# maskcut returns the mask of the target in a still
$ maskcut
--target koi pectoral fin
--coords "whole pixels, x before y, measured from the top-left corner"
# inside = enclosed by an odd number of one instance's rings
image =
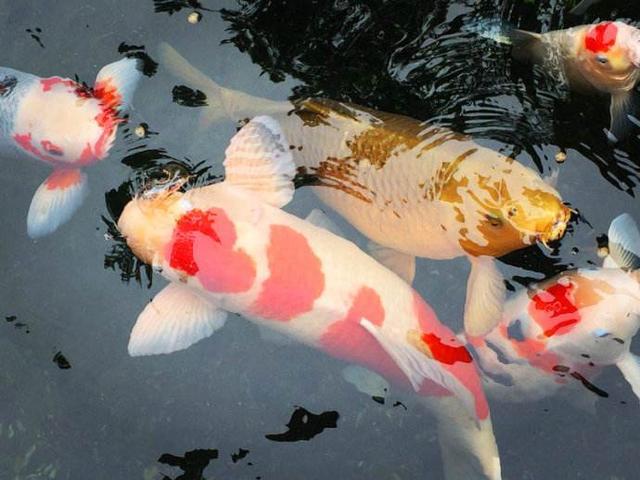
[[[373,371],[357,365],[349,365],[342,370],[342,375],[345,380],[346,381],[351,384],[359,391],[375,399],[384,399],[389,392],[390,386],[386,379]]]
[[[155,296],[139,316],[132,330],[128,346],[128,351],[131,356],[139,356],[170,353],[185,349],[202,339],[210,336],[224,325],[228,313],[199,296],[186,286],[172,283]]]
[[[367,246],[367,252],[376,260],[387,268],[393,271],[410,285],[412,284],[415,276],[416,268],[416,260],[414,256],[406,254],[390,248],[382,246],[374,242],[370,241]]]
[[[497,267],[494,258],[484,256],[482,257],[470,257],[471,265],[471,271],[467,285],[464,319],[465,332],[472,336],[481,336],[486,334],[494,328],[501,320],[503,307],[506,295],[506,289],[503,277]]]
[[[640,400],[640,358],[630,352],[628,352],[617,364],[617,365],[624,377],[631,386],[634,393]]]
[[[88,193],[88,186],[86,174],[77,169],[55,169],[36,191],[32,199],[27,218],[27,230],[30,237],[35,239],[52,233],[61,225],[68,221],[82,204]]]
[[[629,214],[625,213],[615,218],[611,223],[608,233],[609,245],[609,255],[606,260],[611,259],[614,263],[608,262],[608,266],[615,266],[627,270],[635,270],[640,268],[640,232],[637,225],[633,219]]]
[[[614,143],[627,137],[631,132],[634,126],[640,126],[640,100],[635,92],[631,91],[626,93],[615,94],[611,96],[610,114],[611,119],[610,128],[608,134],[609,139]]]
[[[359,324],[372,335],[395,362],[406,376],[416,392],[420,391],[424,381],[428,380],[433,382],[449,391],[461,401],[472,416],[476,417],[475,400],[471,392],[462,385],[459,380],[446,370],[440,362],[428,356],[403,339],[396,339],[363,317]]]

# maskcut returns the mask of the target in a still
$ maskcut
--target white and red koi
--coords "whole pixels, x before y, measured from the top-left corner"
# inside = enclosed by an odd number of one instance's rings
[[[500,317],[500,309],[504,301],[504,283],[492,257],[498,257],[540,241],[544,243],[558,239],[564,234],[571,212],[562,202],[559,193],[535,172],[512,159],[480,145],[464,135],[407,117],[324,99],[310,99],[300,102],[274,102],[222,87],[197,70],[168,45],[162,44],[160,51],[165,66],[205,92],[210,103],[205,112],[211,117],[228,117],[239,119],[259,112],[272,114],[280,123],[287,137],[301,183],[308,181],[319,198],[347,220],[371,241],[370,254],[411,283],[415,273],[415,256],[442,259],[466,256],[471,261],[472,271],[468,281],[464,323],[466,331],[478,335],[488,332]]]
[[[487,336],[470,338],[485,378],[488,393],[499,398],[517,401],[534,400],[554,394],[568,384],[583,385],[600,395],[607,395],[592,384],[592,380],[605,366],[616,365],[631,385],[635,394],[640,398],[640,365],[637,357],[630,353],[630,344],[640,325],[640,287],[638,272],[640,265],[640,235],[632,218],[625,214],[613,220],[609,232],[610,255],[603,268],[568,271],[527,291],[521,292],[507,302],[502,322]]]
[[[610,131],[613,140],[622,139],[628,132],[633,123],[638,123],[638,101],[634,93],[634,88],[640,78],[640,30],[630,25],[618,21],[612,22],[608,21],[592,25],[585,25],[540,34],[516,29],[512,29],[506,32],[505,42],[513,45],[513,56],[518,59],[539,64],[552,71],[568,83],[569,88],[585,93],[599,93],[611,95],[610,114],[611,118]]]
[[[115,139],[118,125],[123,121],[122,115],[131,101],[137,83],[141,75],[137,59],[126,58],[104,67],[99,73],[92,89],[73,80],[59,77],[40,78],[34,75],[7,68],[0,68],[0,148],[13,150],[45,162],[55,169],[38,188],[32,200],[27,219],[27,229],[30,236],[34,238],[49,234],[71,218],[82,203],[88,191],[86,177],[81,168],[106,158]]]
[[[451,478],[500,478],[500,468],[487,405],[473,357],[414,290],[397,275],[375,261],[354,244],[321,226],[326,217],[314,212],[315,223],[300,219],[280,209],[293,198],[295,168],[288,145],[277,122],[269,117],[256,117],[236,134],[226,152],[224,182],[182,193],[176,191],[140,196],[126,206],[117,225],[135,254],[172,282],[143,310],[130,336],[129,351],[133,356],[166,353],[184,349],[222,327],[228,312],[239,313],[251,321],[344,360],[365,366],[428,400],[441,420],[441,440],[446,446],[455,441],[457,452],[468,452],[468,460],[453,457],[445,468]]]

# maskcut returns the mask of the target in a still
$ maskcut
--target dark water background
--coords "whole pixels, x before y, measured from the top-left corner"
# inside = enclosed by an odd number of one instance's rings
[[[82,209],[56,233],[37,242],[27,238],[25,220],[31,196],[49,170],[40,162],[3,157],[0,271],[0,479],[195,480],[208,460],[207,479],[441,479],[442,474],[433,419],[394,390],[383,406],[357,391],[340,377],[343,364],[305,347],[264,342],[251,324],[234,315],[214,337],[173,355],[132,359],[125,352],[130,330],[140,310],[165,283],[140,271],[140,283],[135,280],[136,267],[109,235],[108,222],[118,211],[126,185],[116,194],[104,194],[139,176],[144,167],[177,161],[209,168],[208,175],[220,174],[224,148],[236,129],[232,121],[218,122],[205,132],[198,128],[198,110],[173,103],[172,88],[179,83],[159,66],[156,76],[143,79],[131,113],[129,127],[145,122],[154,134],[143,140],[122,130],[108,160],[89,168],[91,193]],[[636,136],[614,148],[607,143],[602,130],[608,123],[607,99],[573,96],[535,70],[511,62],[508,50],[465,31],[464,27],[485,19],[500,19],[540,32],[614,17],[638,25],[640,7],[629,1],[601,2],[580,19],[567,16],[569,2],[549,0],[523,1],[296,0],[241,2],[230,1],[75,0],[0,0],[0,64],[42,76],[62,75],[91,83],[100,67],[118,59],[121,43],[143,47],[152,58],[160,41],[167,41],[220,84],[275,100],[320,95],[438,122],[474,135],[484,144],[509,153],[545,174],[559,169],[558,190],[583,216],[552,253],[534,248],[510,255],[501,266],[507,274],[533,278],[596,261],[596,239],[618,213],[627,211],[640,221],[637,201],[640,142]],[[611,395],[598,400],[594,416],[558,398],[522,404],[492,404],[505,479],[637,479],[640,405],[619,373],[608,369],[597,383]],[[416,286],[446,323],[459,328],[468,266],[463,259],[444,262],[419,260]],[[264,435],[283,432],[298,405],[314,413],[338,411],[337,428],[327,429],[307,442],[275,442]],[[287,210],[304,216],[316,202],[303,188]],[[187,474],[175,465],[195,458],[203,461]],[[200,24],[186,22],[194,6],[203,15]],[[560,148],[568,153],[561,166],[553,159]],[[244,458],[231,457],[241,448],[249,451]],[[393,406],[396,399],[409,407]]]

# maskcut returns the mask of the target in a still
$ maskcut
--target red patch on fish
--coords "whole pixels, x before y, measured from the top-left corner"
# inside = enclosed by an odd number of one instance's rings
[[[325,280],[320,259],[315,254],[311,248],[305,236],[287,226],[281,225],[272,225],[267,253],[270,275],[263,283],[261,292],[251,308],[253,313],[262,317],[279,321],[288,321],[297,316],[312,310],[314,302],[323,293]]]
[[[23,134],[14,134],[13,138],[16,143],[24,150],[30,153],[36,157],[46,162],[53,163],[60,163],[60,159],[56,157],[51,156],[44,153],[37,147],[33,143],[32,137],[31,133],[27,133]]]
[[[580,314],[573,300],[570,296],[575,286],[570,283],[567,285],[556,283],[534,296],[529,305],[528,311],[530,315],[542,329],[545,337],[550,337],[554,335],[560,335],[568,333],[580,320]]]
[[[377,340],[360,325],[360,320],[365,319],[378,327],[383,325],[385,317],[385,312],[378,293],[369,287],[363,285],[355,295],[346,316],[330,325],[319,341],[321,347],[332,356],[369,367],[387,378],[408,388],[412,387],[409,381],[394,361],[381,346]]]
[[[475,411],[478,418],[483,420],[489,416],[489,407],[484,392],[478,371],[470,353],[464,345],[456,338],[454,333],[440,322],[432,309],[422,298],[419,294],[413,291],[414,311],[423,334],[421,338],[429,348],[434,359],[441,362],[442,368],[446,370],[456,378],[473,396],[475,404]],[[419,393],[435,395],[438,387],[442,391],[444,388],[430,381],[425,381]],[[452,395],[446,389],[446,394]]]
[[[86,143],[80,155],[74,162],[79,165],[86,165],[105,158],[112,143],[118,126],[123,120],[119,117],[118,110],[123,99],[117,88],[110,79],[102,80],[96,83],[93,89],[72,80],[58,77],[51,77],[40,81],[43,92],[49,92],[60,86],[66,88],[67,92],[72,94],[79,98],[85,99],[94,98],[100,102],[101,112],[93,118],[102,131],[96,141]],[[27,149],[21,144],[27,151],[46,161],[52,161],[51,157],[46,157],[35,148]],[[48,150],[43,144],[43,148],[49,153],[60,156],[64,154],[59,146],[55,151]]]
[[[191,276],[196,276],[205,289],[213,292],[228,293],[238,293],[250,289],[255,279],[256,271],[254,260],[241,250],[233,250],[237,237],[235,227],[223,210],[214,208],[206,211],[194,209],[181,217],[175,227],[173,237],[168,247],[169,263],[171,267],[182,271]]]
[[[64,150],[60,147],[52,143],[51,141],[47,140],[42,140],[41,143],[42,148],[48,153],[53,155],[62,156],[64,155]]]
[[[607,52],[611,47],[615,45],[618,29],[614,22],[603,22],[592,27],[585,36],[585,45],[586,49],[594,53]]]
[[[66,170],[62,169],[60,170],[55,170],[47,179],[45,183],[49,190],[61,189],[65,189],[70,187],[80,182],[82,177],[82,175],[80,171],[76,169],[70,169]]]
[[[457,362],[470,363],[474,360],[468,350],[462,345],[458,346],[454,346],[443,343],[440,337],[431,333],[421,335],[422,340],[428,347],[435,359],[442,363],[452,365]]]

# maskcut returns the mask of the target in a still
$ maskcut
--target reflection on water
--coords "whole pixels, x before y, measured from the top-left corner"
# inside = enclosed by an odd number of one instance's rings
[[[537,33],[607,19],[619,19],[638,26],[639,12],[633,2],[595,2],[580,16],[566,14],[577,2],[556,0],[530,2],[475,0],[386,1],[352,2],[141,0],[134,10],[126,0],[91,2],[72,0],[52,7],[33,0],[0,0],[2,65],[45,76],[58,74],[87,80],[120,53],[141,58],[148,76],[109,159],[91,168],[91,193],[83,209],[53,236],[32,243],[23,232],[27,205],[44,174],[40,164],[9,156],[3,171],[5,207],[0,265],[7,274],[0,284],[4,320],[0,337],[0,471],[9,479],[142,478],[146,480],[217,478],[442,478],[435,423],[400,392],[382,406],[341,379],[342,363],[301,347],[264,342],[254,328],[234,317],[213,338],[180,354],[131,360],[126,351],[129,332],[137,314],[164,283],[128,250],[115,225],[127,201],[150,184],[186,177],[183,190],[219,181],[224,150],[235,126],[228,122],[200,128],[199,112],[208,99],[196,86],[179,83],[155,62],[157,44],[172,43],[214,79],[252,95],[281,100],[320,96],[409,116],[473,135],[478,141],[547,175],[558,172],[558,189],[579,215],[574,215],[566,237],[544,249],[534,245],[501,258],[512,292],[571,268],[600,267],[602,239],[615,215],[625,211],[640,220],[635,200],[640,172],[638,131],[613,147],[602,132],[608,124],[608,99],[571,93],[552,74],[514,61],[507,46],[492,43],[464,27],[486,20],[501,20]],[[617,372],[607,368],[593,381],[572,365],[557,363],[551,366],[555,377],[578,384],[577,392],[527,403],[493,403],[495,429],[501,451],[504,478],[634,478],[637,399]],[[461,329],[463,287],[469,271],[463,262],[419,261],[416,288],[452,328]],[[303,217],[318,202],[301,188],[290,210]],[[349,238],[363,245],[364,240],[344,223]],[[278,433],[289,414],[288,431]]]

